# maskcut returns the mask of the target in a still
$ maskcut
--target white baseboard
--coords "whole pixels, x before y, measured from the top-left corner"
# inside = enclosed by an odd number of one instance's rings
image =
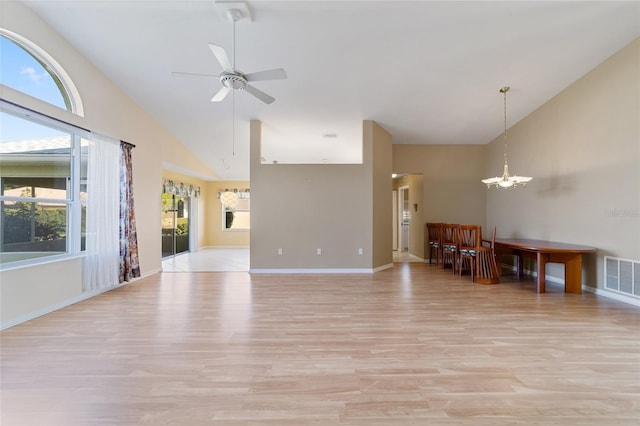
[[[248,273],[263,274],[369,274],[393,267],[393,263],[374,268],[333,268],[311,269],[302,268],[300,269],[250,269]]]
[[[583,286],[583,290],[597,295],[633,305],[633,306],[640,307],[640,299],[635,298],[630,296],[605,289],[591,287],[587,286]]]
[[[217,245],[213,246],[204,246],[199,248],[198,251],[202,250],[211,249],[248,249],[251,247],[247,246],[222,246]]]
[[[582,291],[592,293],[598,296],[600,296],[626,303],[640,307],[640,299],[636,298],[610,290],[593,287],[582,284]],[[544,281],[564,285],[564,279],[553,276],[547,275]],[[523,274],[537,277],[536,271],[529,270],[525,269]],[[510,265],[502,264],[503,268],[509,270],[516,271],[516,268]]]
[[[248,273],[255,274],[356,274],[371,273],[374,271],[372,269],[360,268],[344,268],[342,269],[250,269]]]
[[[394,267],[394,264],[392,263],[384,265],[374,268],[373,271],[374,273],[377,272],[384,270],[389,269]]]
[[[0,324],[0,331],[20,324],[42,316],[69,306],[107,292],[133,283],[139,280],[154,274],[160,272],[162,268],[157,268],[127,282],[121,283],[107,288],[94,290],[82,293],[76,296],[35,311],[26,314]]]

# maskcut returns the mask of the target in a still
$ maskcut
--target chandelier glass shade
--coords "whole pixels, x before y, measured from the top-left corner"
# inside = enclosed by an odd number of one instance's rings
[[[237,193],[236,192],[228,191],[228,190],[220,194],[220,200],[224,207],[225,207],[230,210],[234,209],[238,203],[239,198]]]
[[[503,93],[504,99],[504,131],[503,135],[504,147],[504,167],[502,176],[484,179],[481,181],[489,187],[494,186],[497,188],[507,188],[520,185],[525,186],[528,182],[532,180],[532,177],[518,176],[517,175],[511,176],[509,174],[507,158],[507,127],[506,104],[506,93],[510,88],[507,86],[500,89],[500,93]]]

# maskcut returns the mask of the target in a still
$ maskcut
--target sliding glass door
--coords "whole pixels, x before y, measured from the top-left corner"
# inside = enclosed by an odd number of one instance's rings
[[[189,197],[182,197],[172,194],[162,194],[162,258],[189,251]]]

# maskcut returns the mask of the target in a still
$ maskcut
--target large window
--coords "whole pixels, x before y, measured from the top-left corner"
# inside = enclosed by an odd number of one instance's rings
[[[0,265],[55,255],[79,253],[83,248],[84,207],[83,202],[86,198],[87,143],[78,132],[68,129],[62,129],[59,125],[47,124],[43,118],[36,122],[31,117],[15,115],[4,106],[0,116],[0,125],[3,129],[0,140]]]
[[[87,156],[88,142],[82,138],[87,133],[24,106],[3,100],[0,104],[0,212],[0,267],[30,263],[35,259],[77,254],[84,249],[84,238]],[[3,87],[11,88],[75,114],[82,115],[82,104],[77,90],[62,67],[43,50],[29,40],[4,28],[0,28],[0,82]]]
[[[250,229],[250,192],[237,192],[239,198],[233,207],[226,206],[221,203],[222,213],[222,227],[223,231],[246,231]]]

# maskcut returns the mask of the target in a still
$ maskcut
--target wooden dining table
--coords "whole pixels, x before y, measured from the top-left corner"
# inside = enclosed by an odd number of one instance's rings
[[[515,255],[517,259],[517,278],[523,278],[523,257],[536,260],[536,281],[537,293],[545,293],[546,263],[564,263],[564,287],[566,293],[582,293],[582,256],[596,251],[595,247],[532,239],[515,239],[495,238],[495,252],[498,259],[503,255]]]

